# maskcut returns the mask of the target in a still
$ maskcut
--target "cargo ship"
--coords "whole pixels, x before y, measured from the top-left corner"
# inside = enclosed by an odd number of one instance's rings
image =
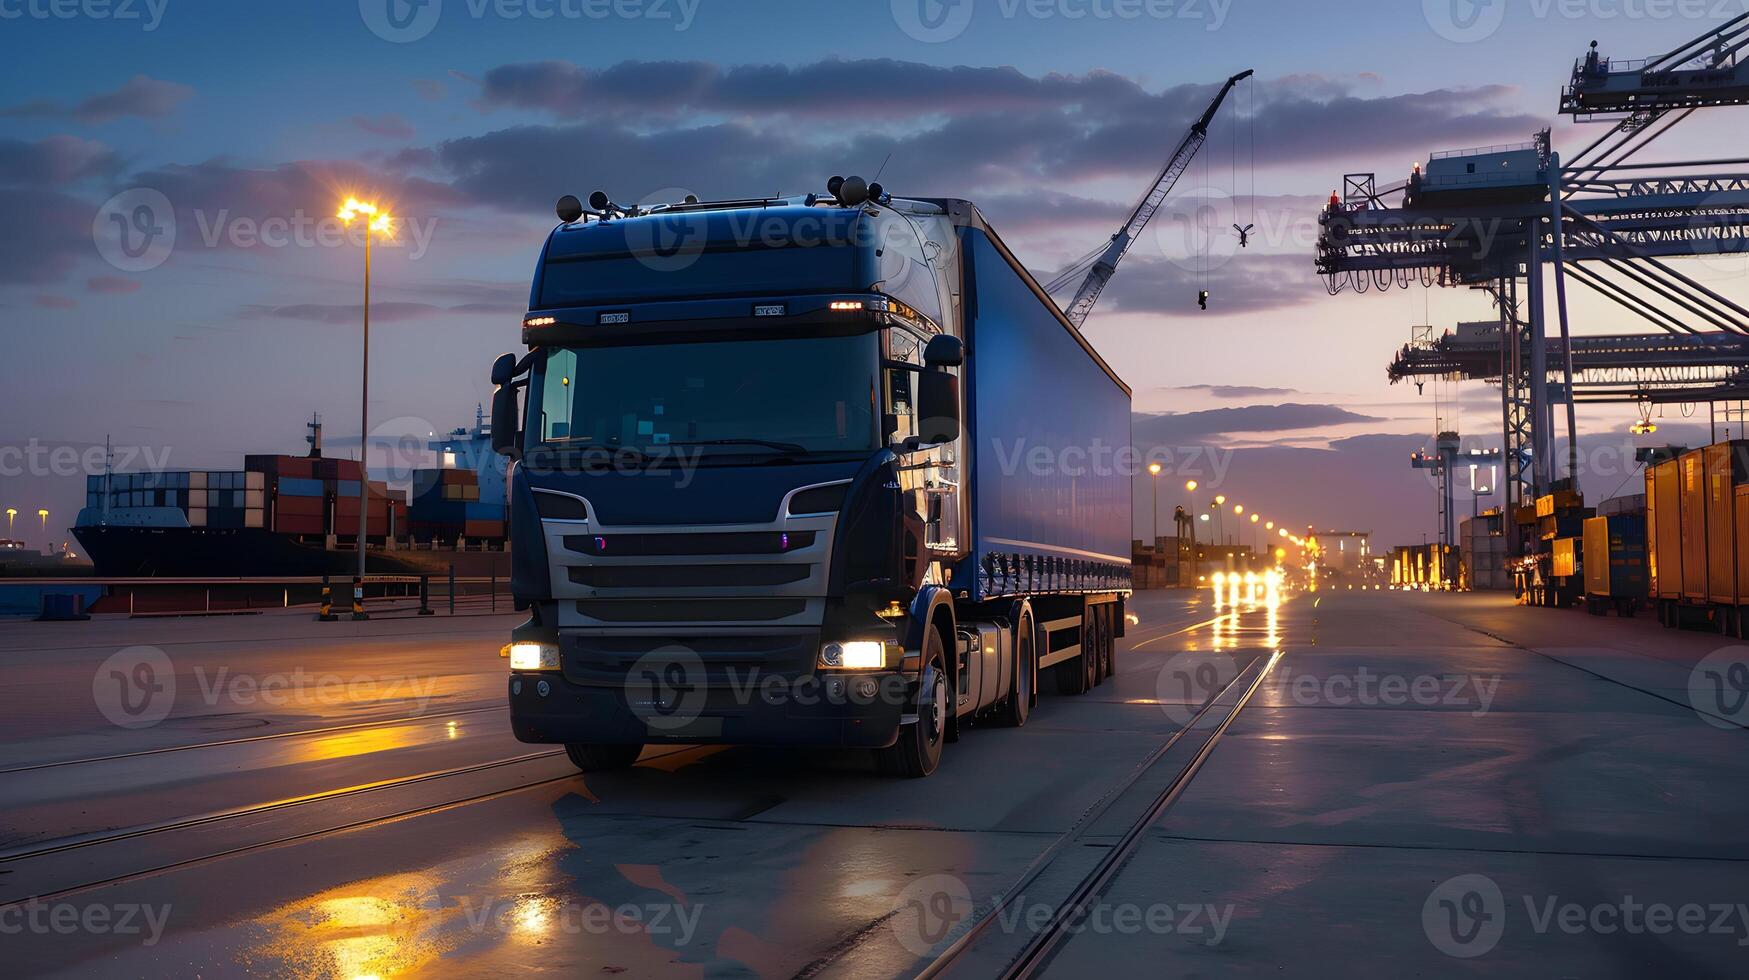
[[[447,574],[452,567],[461,576],[509,575],[505,511],[505,460],[492,451],[489,425],[478,411],[473,428],[460,427],[427,444],[437,464],[407,471],[407,486],[393,487],[385,480],[368,480],[360,461],[322,456],[320,417],[307,423],[307,455],[246,455],[241,469],[106,473],[87,477],[86,503],[72,529],[98,576],[235,577],[350,575],[356,570],[361,480],[367,480],[365,535],[368,574]]]

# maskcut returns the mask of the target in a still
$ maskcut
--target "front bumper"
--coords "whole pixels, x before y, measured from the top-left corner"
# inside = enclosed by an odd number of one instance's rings
[[[576,683],[558,671],[512,672],[507,687],[513,732],[520,741],[531,743],[805,745],[879,748],[895,742],[903,715],[915,696],[916,677],[899,672],[812,673],[793,677],[772,673],[764,678],[730,684],[687,684],[684,678],[630,677],[621,685]]]

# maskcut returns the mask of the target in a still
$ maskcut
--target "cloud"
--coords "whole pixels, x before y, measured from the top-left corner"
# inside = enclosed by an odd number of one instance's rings
[[[358,115],[351,117],[352,124],[361,131],[374,135],[394,139],[410,139],[414,134],[413,126],[403,117],[394,113],[386,113],[376,117]]]
[[[96,276],[87,280],[87,289],[90,293],[117,295],[137,292],[143,284],[138,280],[112,276]]]
[[[71,298],[57,295],[43,294],[34,297],[34,304],[37,308],[63,310],[76,308],[78,302]]]
[[[1177,386],[1170,390],[1191,391],[1204,391],[1217,398],[1242,398],[1283,396],[1300,393],[1298,389],[1288,388],[1235,385],[1195,384],[1191,385]]]
[[[87,178],[112,175],[120,168],[120,161],[116,154],[104,144],[67,135],[56,134],[35,142],[0,138],[0,186],[61,186]]]
[[[400,216],[410,218],[431,216],[446,207],[468,203],[445,183],[417,177],[387,174],[353,161],[296,161],[269,168],[241,168],[224,159],[214,159],[200,164],[167,166],[134,175],[133,182],[163,192],[175,209],[179,226],[193,236],[235,219],[295,218],[301,215],[324,222],[332,216],[335,203],[354,188],[370,188]]]
[[[522,312],[516,304],[478,302],[447,306],[419,302],[397,301],[376,301],[371,304],[372,321],[389,322],[404,322],[430,318],[434,316],[464,314],[504,315],[508,309],[513,316]],[[253,306],[245,308],[245,315],[257,318],[275,318],[334,324],[355,324],[361,321],[362,307],[357,304],[323,304],[306,303],[277,306]]]
[[[91,96],[70,106],[50,101],[37,101],[0,110],[0,116],[72,119],[81,123],[98,124],[126,117],[153,119],[166,117],[195,94],[192,87],[139,74],[132,77],[116,90]]]
[[[1167,414],[1137,415],[1132,420],[1132,437],[1138,446],[1182,444],[1235,433],[1303,431],[1380,420],[1374,417],[1359,414],[1335,405],[1285,403],[1276,405],[1256,405]]]
[[[1325,293],[1309,256],[1248,254],[1236,257],[1207,272],[1199,272],[1186,263],[1131,255],[1101,295],[1099,310],[1106,312],[1224,315],[1290,307]],[[1208,312],[1197,307],[1197,292],[1203,288],[1210,292]]]
[[[446,97],[447,93],[446,86],[440,81],[432,79],[414,78],[411,83],[420,98],[426,101],[439,101]]]
[[[1009,167],[1059,179],[1122,175],[1156,170],[1216,91],[1216,84],[1184,84],[1151,93],[1133,79],[1103,71],[1030,76],[1012,67],[938,66],[888,59],[824,60],[808,64],[722,66],[707,62],[624,62],[602,69],[554,61],[502,65],[484,74],[480,104],[539,112],[561,120],[687,118],[703,121],[783,118],[915,120],[923,125],[889,133],[884,141],[925,154],[930,150],[1003,161]],[[1243,124],[1255,138],[1257,163],[1264,166],[1357,157],[1522,136],[1541,126],[1538,117],[1512,111],[1516,89],[1499,85],[1382,96],[1356,95],[1357,87],[1373,88],[1375,80],[1296,75],[1287,81],[1258,83],[1255,115]],[[985,139],[969,145],[954,137],[971,120]],[[936,161],[911,161],[921,174]],[[1216,126],[1233,124],[1227,115]]]
[[[91,226],[93,207],[60,193],[38,189],[0,189],[0,225],[8,230],[0,236],[0,283],[42,283],[61,280],[80,257],[95,256]]]

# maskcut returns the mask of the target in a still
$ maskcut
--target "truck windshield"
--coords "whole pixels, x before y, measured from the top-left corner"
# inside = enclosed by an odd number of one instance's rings
[[[702,447],[705,456],[867,453],[877,447],[877,334],[851,336],[549,349],[532,384],[530,438],[538,446],[548,448],[629,448],[657,454],[672,446]]]

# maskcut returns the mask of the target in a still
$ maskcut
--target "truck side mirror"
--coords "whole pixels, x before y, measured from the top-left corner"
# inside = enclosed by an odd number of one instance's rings
[[[925,445],[937,445],[952,442],[959,437],[961,430],[959,379],[941,366],[933,366],[924,370],[919,377],[918,404],[919,425],[918,442]]]
[[[945,334],[934,336],[926,345],[924,355],[925,364],[931,367],[958,367],[964,364],[964,343],[957,337]]]
[[[513,461],[521,457],[520,424],[516,394],[517,388],[514,382],[517,366],[517,360],[514,354],[507,353],[500,356],[493,365],[491,379],[496,386],[493,394],[491,415],[492,443],[495,452]]]

